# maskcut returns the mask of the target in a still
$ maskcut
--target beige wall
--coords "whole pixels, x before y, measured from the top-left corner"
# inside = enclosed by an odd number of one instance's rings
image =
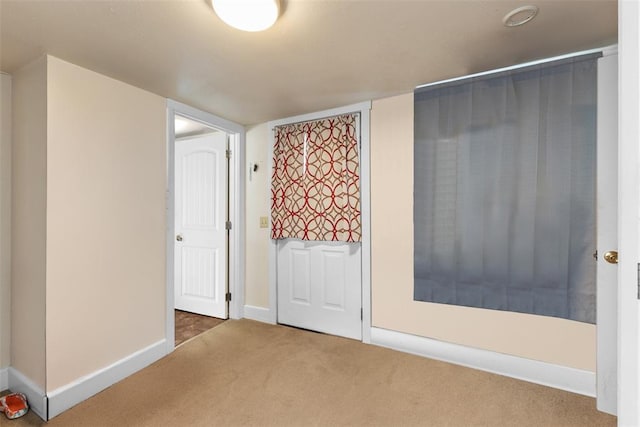
[[[413,93],[373,102],[371,118],[372,282],[372,318],[373,326],[463,345],[591,371],[595,371],[595,326],[556,318],[516,313],[413,301]],[[249,182],[247,175],[246,304],[268,308],[268,231],[258,228],[260,216],[269,214],[268,175],[257,173]],[[262,124],[247,131],[247,162],[252,163],[260,159],[267,163],[269,136],[268,124]]]
[[[47,361],[47,391],[51,391],[106,366],[165,337],[165,223],[166,113],[165,100],[153,94],[52,57],[48,57],[47,254]]]
[[[372,304],[373,326],[464,345],[591,371],[595,371],[595,326],[561,319],[501,311],[418,302],[413,300],[413,93],[373,102],[371,120],[372,280]]]
[[[250,128],[246,134],[246,150],[247,174],[245,178],[246,186],[246,239],[245,304],[265,308],[269,306],[268,287],[268,251],[269,229],[259,227],[260,216],[269,216],[269,196],[268,187],[269,183],[268,168],[268,146],[270,138],[270,133],[267,123]],[[258,171],[251,174],[251,179],[249,179],[249,164],[258,164]]]
[[[46,279],[45,275],[46,259],[45,245],[46,235],[46,174],[47,170],[46,159],[47,154],[46,143],[47,108],[46,89],[46,58],[41,58],[13,74],[13,130],[12,153],[12,251],[11,267],[12,281],[11,304],[12,308],[11,331],[11,365],[44,391],[45,387],[45,295]]]
[[[11,295],[11,272],[10,268],[11,256],[11,177],[11,126],[12,109],[11,88],[11,76],[0,73],[0,369],[10,366],[10,329],[11,307],[10,303]]]

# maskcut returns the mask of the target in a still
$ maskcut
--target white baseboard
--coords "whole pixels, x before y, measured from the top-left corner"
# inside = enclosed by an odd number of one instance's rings
[[[380,346],[472,368],[576,393],[592,397],[596,397],[596,377],[594,372],[587,371],[490,351],[473,348],[422,337],[374,327],[371,331],[371,343]]]
[[[245,305],[244,308],[244,318],[245,318],[271,324],[276,324],[276,320],[274,314],[270,309],[255,306]]]
[[[128,356],[106,367],[81,378],[71,383],[54,390],[48,394],[49,411],[48,414],[50,419],[127,377],[165,356],[167,353],[166,339],[163,339]]]
[[[24,394],[27,398],[30,410],[34,412],[42,419],[46,421],[47,419],[47,397],[44,391],[32,381],[19,371],[12,367],[8,367],[8,388],[13,392],[19,392]]]
[[[8,369],[10,368],[1,368],[0,371],[0,391],[6,390],[9,388],[8,375]]]

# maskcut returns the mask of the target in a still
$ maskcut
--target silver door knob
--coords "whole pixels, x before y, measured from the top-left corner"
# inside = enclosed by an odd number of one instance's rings
[[[180,234],[179,233],[176,237],[177,242],[178,241],[182,241],[183,239],[182,235]]]

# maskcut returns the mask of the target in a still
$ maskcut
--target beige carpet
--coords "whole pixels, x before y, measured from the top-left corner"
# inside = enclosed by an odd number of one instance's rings
[[[339,338],[281,326],[272,326],[246,320],[230,320],[177,348],[174,353],[53,419],[48,426],[236,426],[241,425],[272,426],[440,426],[615,426],[616,418],[596,411],[594,399],[545,387]],[[39,425],[37,416],[30,414],[8,426]]]

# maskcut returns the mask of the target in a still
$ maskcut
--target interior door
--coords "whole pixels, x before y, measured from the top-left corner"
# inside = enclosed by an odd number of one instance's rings
[[[617,54],[599,58],[598,69],[598,94],[597,181],[597,344],[597,406],[599,410],[615,415],[617,411],[617,293],[618,269],[612,257],[618,246],[618,140],[617,129],[618,125]]]
[[[278,312],[278,322],[284,324],[360,340],[362,339],[362,323],[361,312],[362,306],[361,283],[361,243],[325,242],[311,242],[292,239],[278,240],[277,266]]]
[[[228,315],[226,298],[227,258],[227,232],[226,228],[227,210],[227,161],[226,157],[227,137],[224,132],[216,132],[207,135],[177,140],[175,150],[175,269],[174,288],[176,309],[226,319]]]

